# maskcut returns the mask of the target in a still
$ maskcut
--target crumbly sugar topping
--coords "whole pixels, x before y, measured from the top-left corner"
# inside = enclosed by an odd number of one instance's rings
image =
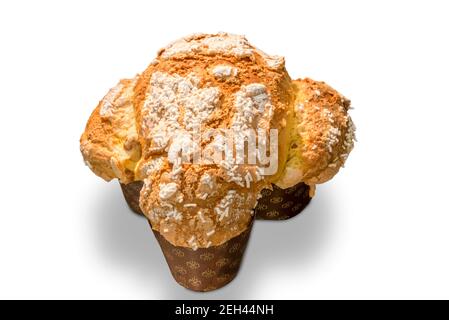
[[[215,78],[223,80],[233,77],[237,76],[238,72],[238,68],[232,67],[234,66],[224,65],[217,65],[212,69],[212,73],[215,77]]]
[[[203,89],[193,88],[188,96],[183,95],[179,101],[184,105],[185,111],[184,119],[183,123],[185,128],[189,131],[191,131],[195,129],[199,129],[201,123],[205,121],[212,113],[216,108],[218,104],[220,96],[220,92],[218,88],[214,87],[211,87]]]
[[[255,165],[237,165],[233,154],[214,167],[214,175],[202,169],[198,174],[187,170],[183,160],[192,161],[191,156],[198,151],[200,145],[195,139],[194,133],[213,113],[221,108],[221,91],[217,87],[201,87],[202,79],[191,72],[183,77],[176,74],[171,75],[156,71],[152,74],[146,100],[142,109],[144,124],[143,130],[146,136],[153,140],[152,146],[160,149],[162,154],[166,154],[169,171],[157,171],[165,162],[152,159],[149,165],[143,166],[148,172],[155,173],[155,177],[158,182],[157,197],[148,215],[152,221],[160,223],[160,229],[168,240],[176,236],[179,242],[179,233],[174,233],[180,221],[198,221],[197,228],[203,231],[197,231],[195,239],[184,240],[189,247],[206,247],[209,242],[218,243],[223,235],[223,230],[232,233],[238,230],[233,221],[248,221],[260,190],[266,184],[259,184],[262,179],[261,170]],[[267,87],[261,83],[250,83],[241,86],[239,91],[228,98],[232,108],[232,111],[227,130],[237,139],[247,129],[269,129],[273,114],[273,105]],[[219,134],[212,137],[210,141],[204,142],[202,147],[226,151],[229,147],[224,136]],[[192,197],[185,188],[190,189],[189,185],[181,187],[188,179],[197,179],[197,186]],[[220,190],[223,186],[241,188],[228,190],[223,197]],[[216,174],[220,174],[224,181],[218,184]],[[153,183],[145,191],[150,194]],[[223,72],[232,75],[232,68]],[[185,155],[189,159],[182,159]]]
[[[198,248],[198,244],[196,240],[196,238],[197,237],[193,236],[188,240],[188,243],[195,252]]]
[[[232,120],[231,128],[236,132],[241,132],[248,129],[265,129],[269,128],[269,124],[273,116],[273,107],[271,103],[270,97],[264,84],[254,83],[242,87],[240,91],[235,94],[235,114]]]
[[[228,190],[227,194],[223,197],[219,204],[214,209],[218,217],[218,221],[222,221],[224,218],[228,217],[230,208],[236,198],[236,191],[234,190]]]
[[[330,127],[328,132],[327,145],[328,151],[332,153],[334,145],[336,145],[339,141],[340,136],[341,134],[340,129],[339,129],[335,127]]]
[[[173,195],[175,195],[178,189],[178,187],[176,183],[170,183],[164,184],[166,183],[161,183],[159,186],[159,196],[161,199],[162,200],[166,200],[170,199]]]
[[[166,211],[162,211],[165,215],[165,219],[167,220],[172,219],[175,221],[181,221],[183,220],[183,216],[181,212],[180,212],[175,208],[171,207],[170,209]]]
[[[225,158],[220,164],[226,175],[228,182],[232,182],[241,187],[251,188],[253,182],[261,181],[260,168],[254,165],[236,165],[236,163],[244,163],[245,157],[251,156],[250,154],[245,155],[245,144],[243,143],[248,137],[248,129],[268,130],[273,116],[273,106],[265,85],[258,83],[253,83],[242,87],[241,90],[236,93],[234,97],[234,115],[230,125],[235,143],[232,147],[236,152],[235,157]],[[221,149],[228,155],[233,153],[225,139],[222,135],[217,135],[214,140],[215,148]]]
[[[213,87],[203,88],[199,88],[200,79],[193,73],[191,73],[186,77],[182,77],[176,74],[171,75],[161,72],[154,72],[151,78],[149,89],[145,103],[142,109],[144,119],[143,124],[143,130],[146,136],[152,140],[153,147],[160,150],[164,150],[167,146],[171,138],[183,127],[187,130],[191,131],[196,128],[210,116],[217,106],[219,102],[220,93],[218,88]],[[179,122],[181,115],[181,108],[184,112],[183,119]]]
[[[285,59],[284,57],[275,55],[271,56],[259,50],[258,51],[258,52],[263,58],[269,69],[275,70],[279,70],[285,67]]]
[[[168,161],[173,165],[173,169],[172,174],[177,176],[177,171],[180,167],[183,160],[188,160],[192,158],[194,153],[199,150],[199,145],[194,140],[194,138],[191,133],[181,131],[172,134],[170,147],[168,150]],[[188,158],[186,159],[181,158],[181,154]]]
[[[263,162],[246,162],[245,143],[239,145],[238,140],[246,141],[245,132],[252,130],[258,135],[260,130],[267,134],[272,127],[281,128],[286,121],[275,122],[275,107],[285,110],[291,98],[290,91],[279,90],[289,85],[283,57],[269,56],[251,46],[244,37],[225,34],[210,35],[195,35],[177,41],[160,51],[158,57],[147,70],[137,90],[139,99],[141,124],[140,136],[145,142],[143,152],[144,162],[161,155],[165,160],[156,171],[151,171],[151,182],[141,196],[141,207],[149,218],[154,229],[161,232],[167,240],[178,245],[195,248],[221,244],[245,230],[252,219],[252,210],[262,189],[268,186],[263,170],[257,166]],[[207,162],[209,149],[226,156],[220,162]],[[198,128],[202,135],[212,128],[215,133],[207,138],[203,135],[197,140]],[[192,157],[201,153],[200,166]],[[230,134],[233,140],[230,146],[227,140]],[[257,149],[254,153],[256,158],[261,159]],[[270,77],[262,76],[269,71]],[[146,166],[139,163],[139,168]]]
[[[351,118],[348,115],[347,120],[347,129],[344,141],[344,144],[346,149],[346,153],[343,153],[340,157],[345,161],[348,156],[350,151],[353,149],[354,145],[354,141],[357,141],[355,132],[356,128]]]
[[[201,176],[200,180],[200,184],[207,187],[211,190],[213,190],[215,186],[216,185],[214,180],[210,174],[206,173],[205,173]]]
[[[244,36],[225,33],[211,34],[195,34],[191,36],[179,39],[160,51],[160,57],[163,59],[169,59],[173,57],[186,55],[191,56],[202,54],[207,56],[220,55],[227,57],[248,58],[254,60],[257,55],[261,56],[269,69],[276,70],[282,69],[285,65],[285,61],[284,57],[278,56],[271,56],[253,47]]]
[[[253,56],[253,49],[245,37],[238,35],[234,35],[221,33],[213,36],[203,35],[194,35],[190,37],[183,38],[174,42],[164,49],[162,50],[161,57],[166,59],[181,54],[191,55],[200,53],[208,55],[213,55],[218,54],[231,56],[244,57]]]
[[[328,127],[327,140],[326,147],[331,154],[335,145],[338,144],[341,134],[341,133],[340,129],[334,126],[333,125],[335,121],[334,122],[334,117],[332,113],[329,109],[325,108],[322,111],[327,119],[329,128]],[[314,90],[315,95],[320,95],[319,90]]]
[[[159,171],[162,167],[165,161],[163,157],[156,157],[151,159],[142,166],[141,171],[142,172],[141,175],[144,176],[149,176]]]
[[[115,107],[115,101],[124,87],[122,83],[119,83],[118,85],[111,89],[109,91],[104,98],[102,102],[102,105],[100,111],[100,116],[103,117],[109,117],[113,115],[113,111]]]

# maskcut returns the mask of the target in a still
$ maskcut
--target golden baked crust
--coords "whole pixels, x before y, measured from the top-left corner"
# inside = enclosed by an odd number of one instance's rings
[[[355,135],[355,128],[348,112],[350,105],[350,101],[326,84],[306,78],[293,81],[296,99],[292,106],[294,113],[289,152],[286,168],[279,180],[274,183],[283,188],[287,188],[302,182],[312,185],[323,183],[331,179],[343,165],[354,145]]]
[[[135,167],[141,156],[140,151],[140,147],[137,136],[135,115],[133,102],[134,88],[137,79],[126,79],[121,81],[107,93],[105,97],[101,100],[89,119],[85,130],[81,138],[80,143],[81,151],[85,162],[95,174],[108,181],[117,178],[124,184],[134,181],[134,173]]]
[[[123,80],[104,97],[91,116],[81,140],[81,150],[87,165],[98,175],[108,181],[116,177],[123,183],[144,181],[140,199],[140,206],[154,229],[158,231],[173,245],[194,248],[220,245],[246,230],[252,219],[253,210],[262,189],[270,187],[272,182],[284,188],[303,182],[309,184],[313,193],[314,185],[329,180],[343,164],[353,146],[354,128],[348,113],[349,101],[325,84],[308,79],[292,81],[288,74],[282,57],[270,56],[255,48],[242,36],[221,33],[212,35],[198,34],[181,39],[160,50],[157,57],[141,75],[132,80]],[[208,151],[218,148],[223,151],[228,147],[223,143],[226,129],[235,138],[243,139],[245,129],[261,129],[265,134],[274,129],[278,130],[278,153],[277,170],[269,175],[262,175],[262,163],[235,165],[236,155],[217,163],[212,161]],[[215,130],[213,135],[207,136],[209,130]],[[201,161],[194,161],[199,153]],[[249,160],[246,153],[243,160]]]
[[[277,178],[282,171],[287,156],[288,134],[286,129],[288,109],[293,100],[291,81],[285,69],[282,58],[270,57],[251,46],[244,37],[225,34],[197,35],[179,40],[168,47],[160,51],[157,58],[139,78],[136,88],[137,119],[143,157],[137,168],[137,178],[146,180],[141,196],[141,207],[151,222],[152,227],[159,232],[170,242],[180,246],[203,247],[221,244],[245,231],[250,223],[259,192]],[[247,128],[277,129],[279,133],[279,159],[277,173],[264,178],[260,176],[257,165],[211,164],[176,164],[175,159],[171,159],[168,149],[184,139],[189,143],[195,129],[194,125],[201,122],[201,134],[211,129],[232,129],[236,134]],[[246,103],[255,108],[259,102],[264,112],[260,114],[242,115]],[[206,150],[216,139],[201,139],[201,146]],[[255,118],[251,122],[245,123],[247,116]]]

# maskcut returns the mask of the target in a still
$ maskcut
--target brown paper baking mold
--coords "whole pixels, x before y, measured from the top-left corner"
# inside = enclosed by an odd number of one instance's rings
[[[247,229],[239,235],[218,246],[212,246],[208,248],[199,248],[196,250],[189,248],[174,246],[169,242],[158,232],[153,230],[155,236],[159,243],[173,277],[182,286],[188,289],[196,291],[205,292],[215,290],[220,288],[231,282],[237,275],[250,235],[253,223],[253,220]]]
[[[131,210],[138,214],[144,215],[140,208],[139,201],[140,196],[140,192],[143,186],[143,182],[139,181],[136,182],[133,182],[129,184],[124,184],[120,183],[121,188],[125,199],[127,203]]]
[[[309,195],[310,187],[303,183],[300,183],[290,188],[282,189],[273,184],[272,186],[273,190],[265,189],[260,192],[262,196],[258,201],[255,211],[256,219],[265,220],[285,220],[293,217],[299,214],[309,203],[311,199]]]

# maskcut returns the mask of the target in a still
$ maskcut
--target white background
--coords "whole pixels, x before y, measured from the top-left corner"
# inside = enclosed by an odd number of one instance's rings
[[[0,132],[1,136],[0,233],[0,298],[193,298],[267,298],[449,298],[448,121],[449,25],[447,1],[260,1],[110,1],[2,1],[0,5]],[[245,34],[252,43],[268,53],[285,55],[290,76],[324,80],[351,99],[355,108],[352,115],[358,129],[358,142],[344,169],[330,182],[317,188],[317,196],[303,214],[287,222],[257,222],[239,275],[231,284],[220,290],[205,294],[193,293],[177,285],[171,277],[163,257],[146,221],[130,212],[121,196],[117,181],[107,184],[92,174],[82,161],[78,141],[90,113],[103,96],[120,78],[131,77],[145,68],[159,48],[180,37],[191,33],[218,31]]]

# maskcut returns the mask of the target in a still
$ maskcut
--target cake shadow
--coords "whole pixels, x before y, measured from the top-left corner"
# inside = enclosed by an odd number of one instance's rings
[[[130,210],[122,196],[119,184],[100,190],[95,200],[95,215],[96,219],[95,230],[96,245],[106,261],[116,268],[124,272],[141,286],[143,292],[148,291],[154,298],[154,292],[158,292],[159,299],[250,299],[256,295],[258,289],[256,284],[265,279],[267,274],[273,274],[273,269],[277,272],[287,272],[292,269],[296,273],[305,270],[318,261],[319,257],[329,242],[333,228],[333,220],[332,210],[334,202],[332,191],[328,188],[319,189],[317,195],[301,214],[291,219],[284,221],[255,221],[250,239],[239,274],[230,284],[218,290],[206,293],[199,293],[188,290],[177,284],[172,277],[162,252],[145,218],[137,215]]]
[[[132,281],[136,282],[138,287],[142,287],[150,292],[154,290],[163,293],[168,284],[172,281],[163,255],[145,217],[137,214],[130,209],[126,203],[118,183],[111,183],[104,188],[100,189],[92,201],[94,223],[93,234],[94,244],[98,253],[110,267],[121,272]]]

